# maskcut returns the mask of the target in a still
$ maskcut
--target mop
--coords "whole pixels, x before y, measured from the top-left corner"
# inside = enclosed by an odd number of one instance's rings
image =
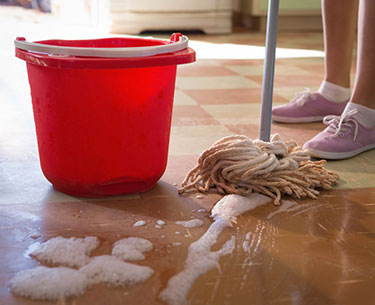
[[[285,142],[279,134],[270,135],[276,44],[279,0],[269,0],[268,9],[267,27],[263,83],[261,105],[261,113],[259,139],[254,140],[242,135],[237,135],[226,137],[216,142],[199,156],[198,163],[187,175],[182,183],[182,187],[178,193],[182,193],[194,189],[204,193],[215,188],[220,194],[230,194],[247,195],[254,192],[269,196],[274,199],[274,205],[280,205],[281,195],[289,195],[298,198],[306,198],[317,199],[320,189],[331,189],[336,183],[339,178],[338,174],[324,168],[326,160],[311,161],[309,153],[292,141]]]

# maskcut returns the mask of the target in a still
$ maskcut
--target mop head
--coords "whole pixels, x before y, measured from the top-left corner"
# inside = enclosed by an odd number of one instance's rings
[[[253,140],[243,135],[236,135],[223,138],[215,143],[200,155],[197,166],[188,173],[183,182],[179,193],[195,189],[204,193],[214,189],[223,194],[232,194],[247,195],[254,192],[273,197],[275,206],[280,204],[281,196],[286,194],[298,198],[308,197],[316,200],[320,192],[316,189],[331,189],[339,179],[339,175],[324,168],[326,160],[311,161],[309,153],[292,141],[285,142],[279,134],[273,134],[269,143],[257,139]]]

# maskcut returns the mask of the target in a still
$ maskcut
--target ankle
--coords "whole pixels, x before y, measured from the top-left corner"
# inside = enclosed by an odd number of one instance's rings
[[[346,106],[345,110],[343,111],[343,115],[347,113],[352,110],[355,110],[356,112],[353,116],[357,121],[359,124],[368,129],[371,129],[375,127],[375,109],[356,103],[352,102],[349,102]]]
[[[350,98],[351,94],[351,90],[350,88],[346,88],[327,81],[323,81],[318,91],[323,97],[332,102],[339,103],[346,103]]]
[[[350,79],[349,77],[341,78],[335,76],[335,77],[326,76],[324,79],[324,81],[328,82],[335,85],[345,88],[350,88]]]

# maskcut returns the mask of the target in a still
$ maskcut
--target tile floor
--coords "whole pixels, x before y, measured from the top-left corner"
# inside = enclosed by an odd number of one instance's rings
[[[243,134],[257,139],[262,79],[264,35],[241,30],[232,35],[218,36],[191,35],[190,38],[199,58],[196,63],[178,68],[168,165],[165,174],[152,190],[139,194],[97,199],[88,199],[69,196],[55,191],[43,176],[40,169],[25,64],[13,56],[12,39],[21,35],[39,38],[57,35],[61,37],[72,29],[58,27],[51,18],[14,8],[0,7],[0,182],[0,305],[55,303],[35,302],[11,295],[7,283],[16,272],[40,265],[25,254],[30,245],[60,235],[67,237],[92,235],[100,237],[101,245],[92,255],[108,254],[115,240],[129,236],[147,237],[156,247],[142,264],[150,266],[155,270],[154,276],[145,283],[137,286],[113,289],[100,285],[93,286],[84,296],[57,302],[57,304],[162,304],[157,297],[171,276],[182,270],[189,244],[200,237],[211,223],[208,213],[196,213],[199,208],[210,209],[221,196],[212,193],[198,200],[193,192],[179,197],[175,184],[180,184],[189,169],[195,165],[197,155],[219,138],[232,134]],[[219,244],[235,234],[236,247],[232,255],[220,259],[221,272],[213,270],[197,279],[189,296],[190,304],[255,304],[351,304],[375,304],[375,150],[349,160],[329,162],[327,167],[340,173],[341,179],[335,189],[322,192],[319,200],[298,200],[298,206],[285,211],[270,205],[261,207],[240,217],[236,226],[223,232]],[[322,37],[320,33],[288,33],[279,35],[274,96],[274,104],[285,103],[294,96],[294,92],[309,87],[314,90],[319,86],[323,72]],[[278,132],[286,139],[295,139],[300,145],[325,127],[319,123],[301,125],[272,124],[272,132]],[[176,220],[189,219],[193,216],[203,219],[206,226],[186,231],[174,224]],[[132,228],[132,223],[141,218],[150,222],[144,227]],[[242,244],[250,231],[251,245],[247,252],[243,250]],[[157,219],[163,219],[168,224],[161,230],[153,227]],[[80,28],[75,34],[88,34],[89,30]],[[171,242],[182,242],[180,247],[170,247]],[[30,237],[35,234],[41,236],[36,239]],[[179,230],[185,234],[174,235]]]

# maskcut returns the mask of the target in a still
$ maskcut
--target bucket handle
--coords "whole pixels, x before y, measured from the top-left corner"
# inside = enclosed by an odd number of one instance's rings
[[[132,57],[143,57],[175,52],[182,50],[188,47],[188,37],[179,33],[175,33],[170,36],[169,44],[153,46],[143,47],[110,48],[98,48],[76,47],[70,47],[50,45],[26,41],[26,39],[18,36],[14,42],[16,48],[32,52],[45,53],[51,55],[79,56],[92,57],[115,57],[119,58]]]

